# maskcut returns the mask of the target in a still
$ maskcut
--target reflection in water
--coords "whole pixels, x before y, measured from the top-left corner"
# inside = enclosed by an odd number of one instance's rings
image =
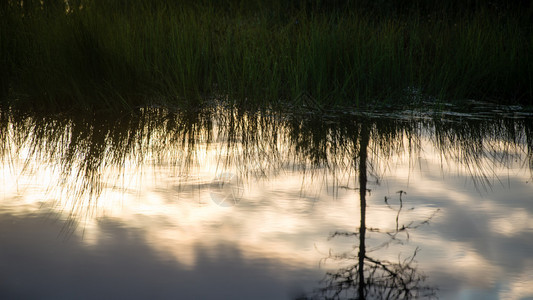
[[[395,232],[384,232],[391,240],[378,246],[373,247],[371,251],[367,250],[365,235],[368,228],[360,227],[358,233],[352,232],[335,232],[332,237],[344,236],[349,237],[357,237],[359,245],[357,254],[350,253],[330,254],[329,259],[346,261],[349,265],[332,272],[328,272],[322,282],[324,286],[317,290],[312,298],[327,299],[428,299],[436,297],[436,288],[429,286],[425,283],[426,276],[417,270],[417,265],[414,260],[419,248],[415,249],[412,255],[405,257],[399,257],[397,262],[376,258],[376,254],[370,256],[369,252],[374,252],[394,242],[401,243],[406,242],[398,239],[397,235],[402,232],[406,233],[411,227],[403,225]],[[371,228],[371,232],[380,232],[375,228]],[[361,218],[367,218],[362,213]],[[429,222],[425,219],[424,223]]]
[[[237,175],[232,173],[222,173],[216,175],[211,184],[210,188],[210,192],[211,198],[217,205],[222,206],[233,206],[238,204],[242,197],[244,188],[241,181]]]
[[[526,253],[533,248],[531,242],[533,206],[522,200],[529,193],[533,163],[533,122],[531,116],[503,115],[405,112],[379,115],[370,113],[323,115],[298,115],[270,112],[252,113],[230,108],[183,112],[151,108],[129,115],[41,116],[34,114],[0,110],[0,149],[3,199],[0,208],[3,219],[19,223],[38,212],[60,217],[64,229],[71,233],[84,232],[80,242],[96,249],[117,240],[116,231],[130,237],[143,236],[139,243],[152,247],[155,253],[133,257],[171,257],[179,271],[165,267],[167,274],[200,274],[222,261],[271,265],[267,277],[277,284],[314,274],[298,287],[288,287],[292,296],[310,291],[324,271],[312,269],[323,257],[321,249],[342,247],[345,243],[338,238],[330,240],[334,247],[323,245],[327,231],[358,238],[358,252],[341,256],[357,263],[326,270],[325,287],[315,296],[372,298],[389,296],[412,297],[433,296],[438,285],[440,297],[456,298],[453,289],[469,293],[478,286],[501,286],[500,295],[531,295],[522,288],[532,281],[525,266],[533,265]],[[417,247],[385,247],[420,224],[398,222],[401,216],[427,222],[440,207],[436,220],[410,233],[424,240],[412,243]],[[495,277],[515,276],[513,280],[480,282],[472,275],[490,265]],[[401,189],[408,190],[410,203],[404,203],[399,194],[400,209],[389,210],[390,194]],[[502,186],[516,194],[495,199],[510,199],[505,204],[491,198],[479,200],[480,193],[496,195]],[[499,245],[514,245],[515,260],[497,255],[509,252],[482,244],[497,240]],[[462,276],[447,264],[448,260],[469,266]],[[17,249],[0,249],[0,260],[10,258]],[[223,249],[235,249],[230,255],[221,254],[219,246],[230,244]],[[357,210],[360,214],[358,230],[352,229]],[[16,239],[5,226],[0,236]],[[352,201],[354,189],[359,193],[360,203]],[[245,263],[249,272],[256,274],[256,270]],[[102,224],[118,224],[112,230]],[[0,285],[0,297],[7,289]],[[471,181],[474,192],[467,191]],[[1,273],[3,282],[11,282]],[[6,245],[20,245],[10,240]],[[414,263],[415,254],[421,265]],[[480,240],[484,232],[488,239]],[[230,262],[223,267],[232,269]]]
[[[268,177],[288,168],[310,172],[321,171],[330,172],[337,184],[343,184],[338,180],[354,174],[361,145],[358,144],[362,128],[367,128],[369,137],[368,148],[373,155],[368,163],[370,174],[379,179],[380,172],[386,172],[391,157],[395,155],[408,155],[412,160],[421,157],[421,137],[428,137],[446,165],[453,164],[466,170],[480,187],[491,186],[490,178],[498,165],[507,165],[518,159],[528,163],[533,170],[533,129],[531,118],[515,119],[504,118],[470,119],[449,116],[412,114],[399,116],[394,114],[387,116],[365,114],[304,117],[284,114],[250,113],[237,110],[205,110],[197,112],[173,112],[162,109],[142,109],[136,114],[127,114],[119,117],[103,115],[64,116],[42,116],[0,111],[1,144],[0,153],[4,162],[13,163],[16,157],[23,160],[23,172],[31,173],[43,165],[57,167],[59,181],[72,199],[87,196],[96,200],[110,176],[122,176],[125,168],[139,168],[147,164],[173,166],[177,176],[187,177],[191,168],[204,164],[207,154],[218,156],[215,164],[218,180],[225,176],[262,177]],[[237,174],[224,173],[234,167]],[[516,155],[525,155],[526,160]]]
[[[330,236],[333,238],[339,236],[358,238],[357,254],[348,253],[330,254],[328,258],[338,260],[348,261],[350,265],[333,272],[327,272],[324,282],[325,286],[319,289],[313,298],[328,299],[409,299],[431,298],[435,296],[435,289],[424,285],[425,276],[418,272],[414,260],[418,247],[410,257],[401,259],[396,263],[372,257],[368,254],[388,245],[393,241],[399,242],[398,235],[402,233],[408,234],[408,230],[419,226],[424,223],[428,223],[432,216],[420,224],[414,226],[412,222],[406,225],[399,226],[399,219],[403,204],[402,195],[406,192],[399,190],[399,206],[396,217],[396,226],[394,231],[386,232],[390,240],[368,251],[366,241],[366,234],[368,229],[366,223],[367,195],[368,191],[367,184],[367,166],[369,138],[369,131],[368,124],[362,122],[360,132],[358,166],[360,217],[360,224],[358,232],[337,231]],[[385,196],[385,203],[392,209],[389,199]],[[373,232],[381,232],[376,228],[369,228]]]

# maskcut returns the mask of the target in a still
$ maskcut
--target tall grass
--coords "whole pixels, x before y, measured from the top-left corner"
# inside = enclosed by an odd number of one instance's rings
[[[334,106],[356,106],[378,101],[387,103],[412,100],[412,93],[445,100],[459,100],[469,98],[514,103],[533,104],[532,32],[531,13],[515,10],[475,8],[466,13],[452,14],[449,7],[430,13],[429,3],[407,10],[398,10],[386,0],[380,10],[365,2],[321,1],[215,1],[207,2],[96,0],[58,1],[13,1],[1,5],[0,38],[0,86],[3,101],[64,109],[73,107],[117,110],[150,104],[196,107],[211,99],[220,99],[243,106],[312,105],[322,108]]]

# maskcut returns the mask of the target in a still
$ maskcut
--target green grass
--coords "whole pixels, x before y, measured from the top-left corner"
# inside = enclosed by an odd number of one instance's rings
[[[70,1],[70,11],[66,13],[63,1],[24,1],[24,6],[13,0],[0,5],[0,85],[2,102],[46,108],[122,110],[149,104],[194,107],[215,99],[246,107],[299,106],[304,102],[322,108],[343,106],[356,107],[374,103],[394,103],[413,100],[411,91],[417,91],[417,99],[424,97],[447,101],[459,101],[465,99],[491,100],[506,104],[517,103],[533,105],[533,86],[531,9],[525,10],[484,7],[475,1],[472,9],[458,13],[446,5],[438,9],[420,0],[416,6],[401,10],[386,0],[380,9],[362,0],[350,5],[345,1],[252,1],[170,2],[162,1],[86,0]]]

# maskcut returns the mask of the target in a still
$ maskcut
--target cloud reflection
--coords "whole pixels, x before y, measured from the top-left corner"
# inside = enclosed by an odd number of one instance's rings
[[[443,297],[455,298],[451,291],[471,288],[486,293],[499,284],[505,284],[501,295],[528,295],[523,288],[530,280],[524,262],[533,249],[533,205],[531,199],[532,125],[530,120],[465,120],[433,116],[429,118],[389,118],[367,114],[347,115],[343,117],[315,116],[305,118],[274,113],[259,114],[234,111],[171,112],[166,110],[146,109],[135,114],[112,118],[97,116],[50,116],[3,114],[1,151],[2,197],[0,212],[20,221],[33,214],[45,213],[60,221],[65,232],[85,247],[102,252],[102,245],[116,246],[129,236],[158,259],[169,260],[185,273],[202,269],[205,261],[223,260],[221,247],[233,251],[229,256],[247,262],[265,260],[260,269],[270,264],[292,270],[315,270],[327,249],[348,247],[346,241],[327,240],[328,233],[339,231],[354,231],[359,221],[359,204],[354,201],[358,186],[361,129],[364,123],[369,128],[368,159],[368,228],[395,229],[397,216],[382,200],[401,190],[407,191],[401,220],[423,220],[440,208],[442,213],[435,217],[430,226],[412,231],[405,252],[420,248],[417,259],[424,272],[441,287]],[[213,183],[224,174],[234,174],[239,181],[231,183],[239,188],[239,200],[226,207],[213,202]],[[397,261],[397,250],[385,249],[379,259]],[[385,241],[370,232],[368,245],[380,245]],[[497,283],[510,275],[516,282]]]

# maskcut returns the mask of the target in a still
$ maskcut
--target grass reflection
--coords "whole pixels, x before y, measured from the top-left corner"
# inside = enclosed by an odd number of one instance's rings
[[[517,161],[523,162],[531,170],[533,166],[533,127],[531,118],[514,119],[502,117],[481,118],[468,118],[440,113],[400,117],[396,114],[382,115],[367,113],[323,114],[252,112],[231,108],[216,108],[188,111],[172,111],[167,109],[143,108],[132,114],[113,115],[97,114],[75,115],[43,115],[11,110],[0,110],[0,152],[4,165],[13,165],[16,160],[22,160],[23,166],[15,175],[31,173],[32,168],[50,167],[58,177],[54,187],[62,190],[62,197],[93,203],[110,183],[118,183],[123,177],[125,168],[141,170],[147,164],[172,166],[176,174],[186,176],[191,169],[206,164],[206,155],[215,156],[217,174],[233,167],[241,178],[266,178],[291,170],[331,179],[334,183],[334,189],[341,187],[354,188],[357,172],[361,167],[361,136],[368,134],[368,151],[367,164],[369,177],[377,181],[387,172],[393,156],[407,157],[413,161],[422,155],[422,137],[428,137],[445,164],[454,164],[466,169],[477,184],[484,187],[490,186],[496,165],[508,166]]]

